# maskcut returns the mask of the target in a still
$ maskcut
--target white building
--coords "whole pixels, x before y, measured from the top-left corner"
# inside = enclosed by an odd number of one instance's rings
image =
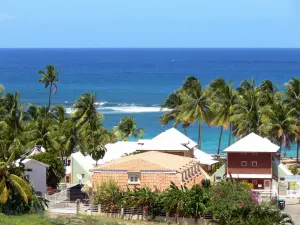
[[[27,159],[22,160],[22,162],[25,166],[25,173],[27,176],[30,183],[33,187],[36,193],[41,193],[41,196],[45,196],[45,194],[47,190],[46,179],[47,179],[46,172],[48,165],[34,159],[30,159],[26,158]],[[19,164],[21,160],[17,160],[16,163]]]

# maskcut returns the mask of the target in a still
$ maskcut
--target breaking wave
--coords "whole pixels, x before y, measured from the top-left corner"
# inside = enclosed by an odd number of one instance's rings
[[[97,102],[95,105],[97,106],[97,110],[103,114],[110,114],[129,113],[150,113],[165,112],[170,110],[167,108],[161,108],[160,106],[156,105],[151,105],[133,104],[115,103],[101,102]],[[66,108],[66,112],[69,114],[73,111],[72,108]]]

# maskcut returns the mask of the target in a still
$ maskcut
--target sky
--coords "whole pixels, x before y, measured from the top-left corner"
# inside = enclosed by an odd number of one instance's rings
[[[0,48],[173,48],[300,48],[300,0],[169,0],[42,0],[0,0]]]

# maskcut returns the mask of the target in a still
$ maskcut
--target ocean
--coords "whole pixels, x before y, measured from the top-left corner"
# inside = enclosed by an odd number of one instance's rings
[[[164,127],[158,122],[161,112],[160,105],[169,94],[180,86],[188,76],[192,75],[198,77],[203,86],[207,85],[210,81],[219,76],[229,80],[233,80],[237,87],[242,80],[254,77],[257,84],[266,79],[270,79],[282,89],[284,84],[291,78],[300,76],[300,49],[0,49],[0,83],[4,85],[7,91],[19,91],[21,95],[21,102],[42,105],[46,105],[48,100],[48,92],[38,80],[40,76],[36,71],[44,70],[46,64],[54,64],[60,73],[57,93],[53,95],[52,104],[62,104],[66,106],[67,110],[71,112],[71,106],[80,95],[86,92],[97,94],[98,110],[106,116],[103,124],[110,129],[117,124],[123,116],[132,116],[136,119],[138,127],[144,128],[145,132],[144,139],[151,138],[168,128],[172,127],[172,123]],[[202,149],[209,153],[217,153],[219,129],[205,126],[203,130]],[[191,126],[187,132],[190,138],[197,140],[197,126]],[[222,142],[222,149],[227,147],[228,132],[225,131]],[[295,147],[288,151],[288,156],[295,156]],[[182,131],[181,127],[177,128]]]

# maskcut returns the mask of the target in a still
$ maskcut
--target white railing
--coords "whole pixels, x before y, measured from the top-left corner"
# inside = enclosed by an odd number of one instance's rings
[[[300,198],[300,190],[287,190],[286,195],[286,197],[293,198]]]
[[[56,204],[69,200],[70,193],[69,189],[63,189],[65,190],[61,190],[61,191],[54,194],[48,195],[50,194],[46,194],[45,198],[49,201],[49,205],[50,207]]]

